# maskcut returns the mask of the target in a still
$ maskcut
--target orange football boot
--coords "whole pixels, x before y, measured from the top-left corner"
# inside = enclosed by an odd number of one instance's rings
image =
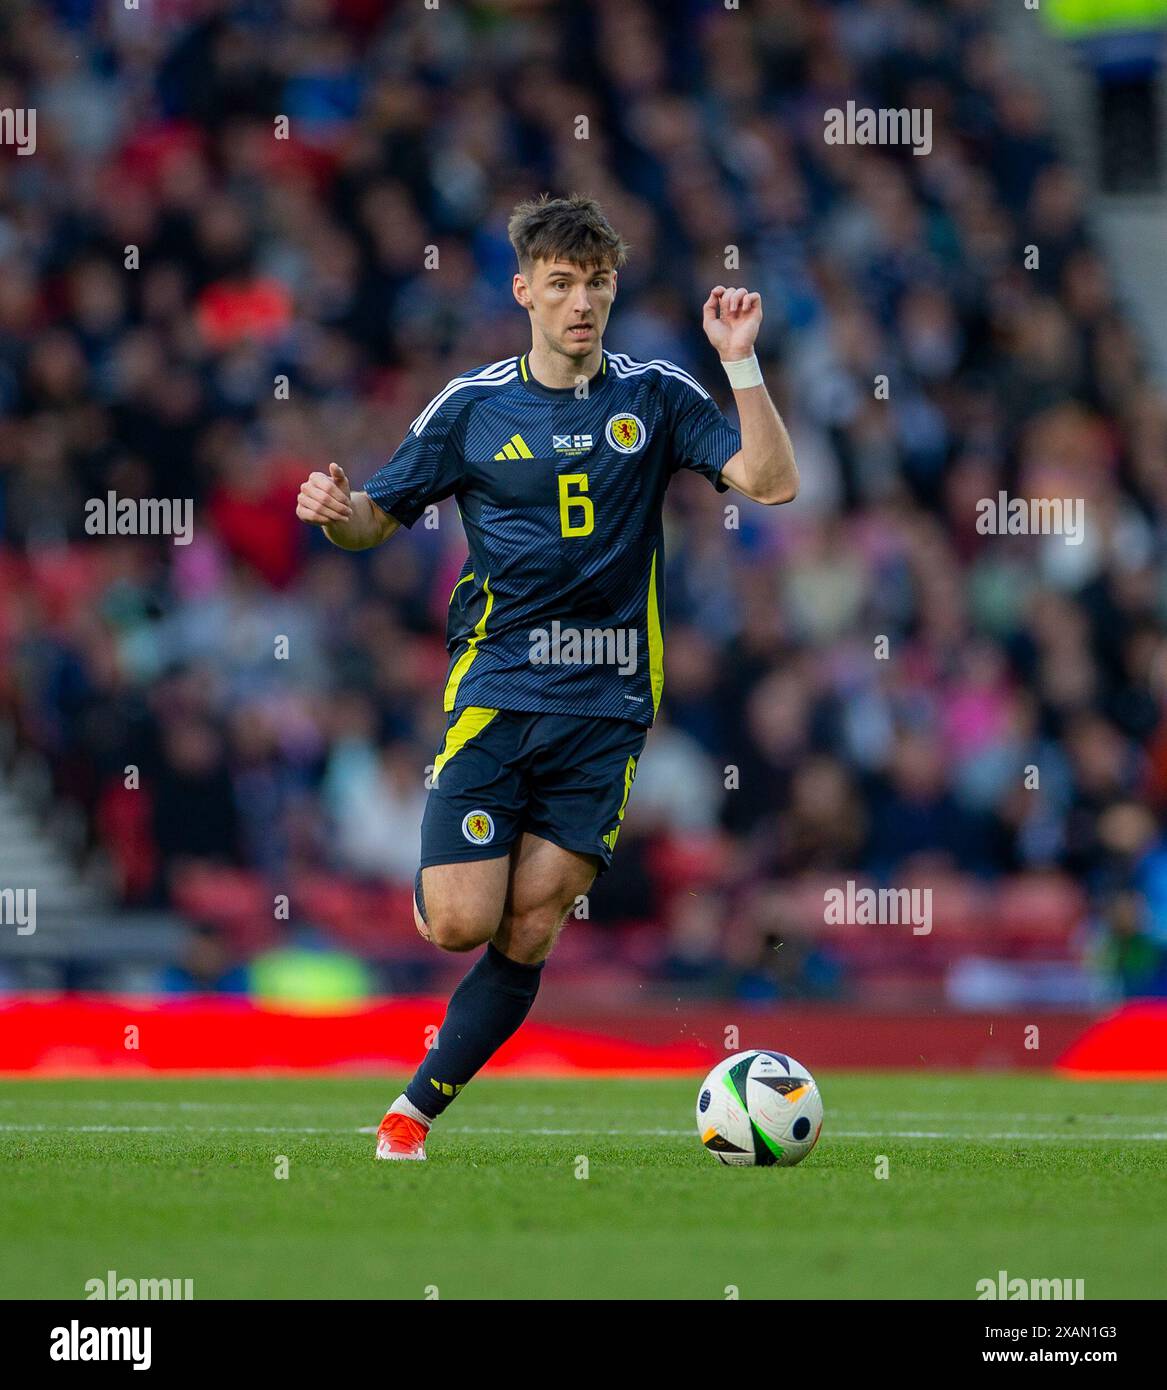
[[[375,1158],[387,1160],[426,1160],[425,1141],[429,1127],[403,1113],[390,1111],[384,1117],[378,1130]]]

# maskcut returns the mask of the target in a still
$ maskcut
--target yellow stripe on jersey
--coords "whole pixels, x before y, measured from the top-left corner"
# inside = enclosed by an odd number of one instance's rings
[[[443,710],[448,713],[454,710],[457,692],[461,681],[476,657],[478,644],[485,635],[487,622],[493,606],[494,596],[490,589],[489,576],[485,577],[484,583],[485,607],[481,618],[467,644],[466,650],[460,655],[451,672],[444,693]]]
[[[647,616],[647,625],[649,652],[650,678],[654,717],[658,711],[664,684],[663,653],[663,639],[656,583],[657,555],[654,550],[650,571]]]
[[[432,780],[432,785],[437,786],[441,771],[452,758],[472,739],[481,733],[500,711],[483,707],[466,707],[447,733],[441,750],[435,761]]]
[[[470,573],[457,581],[450,593],[449,604],[452,604],[454,596],[458,588],[466,582],[474,580],[475,576],[474,573]]]
[[[519,360],[519,370],[524,381],[530,380],[530,375],[527,368],[527,357],[525,353]],[[601,363],[601,375],[606,374],[607,368],[607,354],[603,353]]]

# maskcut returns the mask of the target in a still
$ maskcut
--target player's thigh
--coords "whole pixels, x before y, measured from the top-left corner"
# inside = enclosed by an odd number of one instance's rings
[[[513,851],[507,898],[503,912],[512,917],[521,917],[537,911],[567,911],[581,894],[586,893],[594,880],[598,869],[598,861],[595,856],[566,849],[531,832],[524,831]]]
[[[421,901],[425,911],[418,928],[435,944],[451,950],[470,950],[483,944],[494,935],[503,916],[508,895],[511,857],[505,852],[493,858],[427,865],[420,870]]]
[[[434,765],[434,775],[421,826],[421,867],[415,918],[419,931],[445,949],[468,950],[490,939],[499,925],[505,901],[511,851],[518,838],[526,793],[518,746],[522,726],[511,713],[470,706],[452,715]]]
[[[500,926],[493,939],[498,949],[515,959],[532,964],[543,959],[550,950],[566,915],[579,897],[587,892],[595,878],[599,865],[598,857],[566,849],[530,832],[523,832],[512,852],[507,893]]]

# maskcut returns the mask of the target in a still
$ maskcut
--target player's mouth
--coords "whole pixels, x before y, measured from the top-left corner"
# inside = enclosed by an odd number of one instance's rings
[[[568,328],[568,334],[571,339],[578,341],[582,341],[594,335],[594,328],[590,325],[576,325]]]

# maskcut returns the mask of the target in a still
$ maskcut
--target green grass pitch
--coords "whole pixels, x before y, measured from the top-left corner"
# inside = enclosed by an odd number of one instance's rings
[[[426,1164],[373,1163],[371,1133],[401,1078],[10,1081],[0,1082],[0,1297],[80,1298],[87,1280],[106,1277],[194,1279],[194,1298],[501,1298],[726,1298],[732,1286],[741,1298],[974,1298],[980,1278],[1083,1278],[1086,1299],[1167,1297],[1163,1186],[1167,1171],[1167,1085],[1070,1082],[1043,1075],[881,1073],[820,1075],[827,1118],[818,1148],[796,1169],[730,1169],[700,1148],[692,1112],[699,1078],[538,1081],[480,1077],[439,1122]],[[887,1157],[887,1179],[876,1178],[878,1156]],[[275,1177],[281,1154],[287,1158],[287,1179]]]

